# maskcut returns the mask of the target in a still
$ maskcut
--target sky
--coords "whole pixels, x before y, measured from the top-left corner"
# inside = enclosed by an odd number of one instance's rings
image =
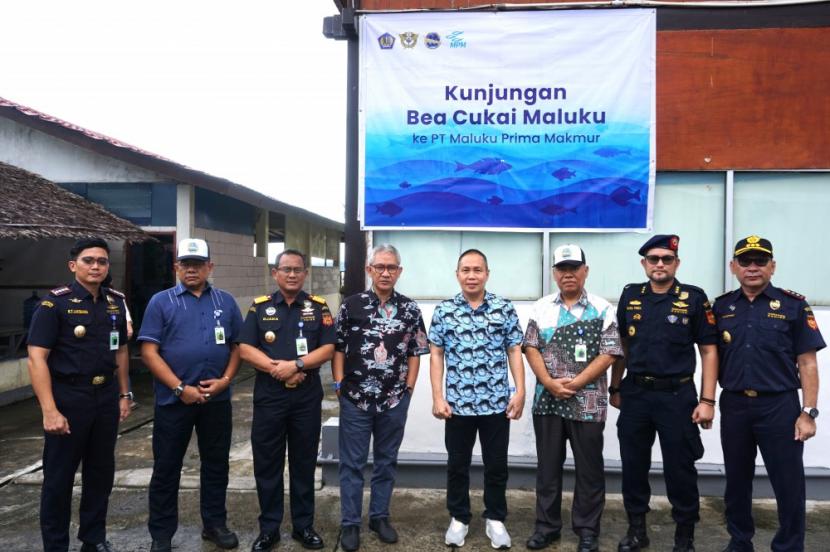
[[[138,2],[107,0],[5,0],[2,7],[4,23],[0,38],[0,96],[112,137],[194,168],[235,182],[338,221],[343,221],[345,166],[346,44],[322,36],[322,18],[338,13],[332,0],[218,2],[214,0],[145,0]]]

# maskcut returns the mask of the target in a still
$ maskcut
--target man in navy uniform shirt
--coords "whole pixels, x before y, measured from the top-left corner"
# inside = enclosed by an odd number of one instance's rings
[[[617,311],[618,322],[626,355],[615,362],[609,389],[611,404],[619,409],[618,430],[622,463],[622,492],[629,523],[628,531],[618,545],[618,552],[635,552],[650,545],[646,529],[646,515],[649,510],[650,488],[648,479],[655,434],[659,435],[666,489],[676,527],[674,552],[693,552],[694,528],[699,519],[699,496],[695,463],[704,454],[697,424],[709,429],[714,415],[717,361],[715,320],[705,292],[699,287],[680,283],[675,276],[680,264],[678,235],[654,235],[639,250],[648,282],[627,285],[621,295]],[[700,351],[702,363],[702,391],[698,400],[693,378],[696,366],[695,343]]]
[[[321,426],[321,404],[323,393],[318,368],[333,357],[336,337],[333,317],[324,299],[307,294],[302,288],[307,275],[306,257],[298,250],[286,249],[276,257],[276,266],[271,271],[279,289],[275,293],[255,299],[245,319],[240,339],[240,351],[242,359],[252,364],[257,370],[254,392],[254,406],[251,435],[255,477],[261,513],[259,517],[260,532],[252,547],[253,552],[269,550],[280,540],[279,529],[283,515],[283,475],[286,443],[288,447],[292,525],[292,537],[308,549],[323,549],[323,540],[314,529],[314,479]]]
[[[725,511],[730,542],[724,552],[753,551],[752,487],[757,449],[760,449],[778,507],[779,528],[771,544],[772,551],[804,551],[806,497],[803,458],[803,442],[816,434],[818,383],[816,352],[825,347],[812,310],[802,295],[775,287],[769,282],[775,270],[772,245],[769,240],[753,235],[738,241],[729,267],[740,283],[740,288],[717,298],[714,308],[719,336],[721,403],[721,437],[726,474]],[[797,394],[802,388],[802,403]]]
[[[149,528],[152,538],[151,552],[170,552],[172,538],[178,527],[178,492],[183,460],[195,426],[201,464],[200,492],[203,527],[202,537],[223,548],[234,548],[239,544],[236,535],[227,529],[225,503],[228,478],[232,422],[230,386],[240,362],[236,341],[243,321],[238,306],[232,295],[211,285],[208,280],[213,268],[207,243],[200,239],[184,239],[179,242],[176,271],[180,284],[155,294],[147,305],[138,339],[142,344],[142,359],[154,376],[155,402],[153,433],[153,473],[149,489]]]
[[[44,476],[41,499],[40,518],[44,552],[66,552],[69,547],[69,532],[73,483],[78,466],[82,462],[83,486],[81,496],[78,538],[83,542],[80,552],[113,552],[106,538],[106,513],[114,476],[115,458],[114,452],[119,421],[126,419],[130,412],[129,370],[124,295],[101,285],[109,270],[109,246],[102,238],[85,238],[78,241],[70,251],[69,269],[76,277],[72,284],[54,289],[40,304],[33,317],[28,336],[28,366],[33,388],[42,409],[45,438],[43,457]]]

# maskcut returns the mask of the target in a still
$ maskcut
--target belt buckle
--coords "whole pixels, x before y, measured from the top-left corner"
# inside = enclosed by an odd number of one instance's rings
[[[655,377],[649,376],[641,376],[643,380],[649,382],[649,383],[653,383],[656,379]]]
[[[297,384],[295,383],[285,383],[284,386],[288,389],[293,389],[297,387]]]
[[[92,380],[92,385],[96,385],[95,386],[103,384],[106,380],[105,376],[101,375],[96,375]]]
[[[749,389],[742,391],[745,396],[753,398],[758,397],[758,391],[750,389]]]

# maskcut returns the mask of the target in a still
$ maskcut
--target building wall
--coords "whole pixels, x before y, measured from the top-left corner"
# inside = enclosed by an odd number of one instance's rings
[[[135,182],[170,181],[156,173],[92,152],[0,116],[0,161],[22,168],[40,175],[49,180],[56,182]]]

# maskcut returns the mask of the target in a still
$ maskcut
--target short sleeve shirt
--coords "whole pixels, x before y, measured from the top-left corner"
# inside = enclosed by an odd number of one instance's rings
[[[408,369],[408,358],[429,353],[425,327],[420,309],[416,302],[395,291],[383,305],[372,289],[346,298],[340,308],[336,321],[337,338],[336,350],[345,354],[344,378],[341,383],[341,395],[364,411],[378,413],[396,407],[405,394]]]
[[[547,369],[552,378],[574,377],[581,372],[600,354],[623,356],[614,307],[603,298],[584,292],[580,299],[569,310],[558,292],[540,299],[534,304],[523,346],[538,349],[544,360]],[[590,422],[604,422],[607,416],[607,378],[604,373],[594,381],[589,383],[569,399],[559,399],[550,394],[541,383],[537,382],[534,395],[533,415],[556,415],[572,420]],[[586,355],[577,354],[577,350],[584,348]]]
[[[231,345],[238,339],[242,324],[242,318],[237,303],[230,293],[210,285],[197,297],[179,282],[175,287],[156,293],[151,299],[145,312],[137,340],[158,344],[160,356],[184,384],[194,386],[201,380],[219,378],[223,375],[230,358]],[[154,384],[156,403],[160,405],[176,404],[180,401],[167,386],[156,380]],[[210,399],[216,401],[231,399],[229,389]],[[217,339],[217,328],[221,328],[222,339]]]
[[[483,303],[474,310],[461,293],[440,303],[435,309],[429,331],[429,341],[444,350],[446,366],[446,399],[456,415],[467,416],[489,415],[506,412],[510,394],[508,375],[507,349],[522,344],[522,330],[513,303],[486,291]]]
[[[741,391],[749,389],[764,392],[783,392],[801,388],[796,356],[809,351],[818,351],[826,346],[810,306],[802,295],[775,287],[770,285],[751,302],[739,289],[718,297],[713,308],[717,323],[719,358],[720,362],[719,379],[722,388],[731,391]]]

